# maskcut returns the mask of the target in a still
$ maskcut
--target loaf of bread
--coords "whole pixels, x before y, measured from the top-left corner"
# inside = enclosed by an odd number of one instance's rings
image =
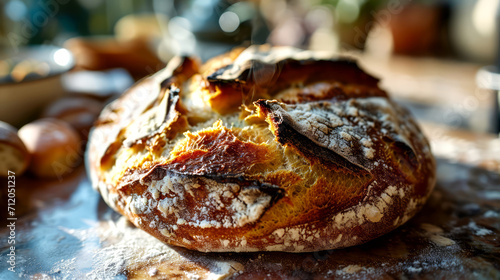
[[[15,175],[19,176],[26,170],[30,161],[30,156],[22,140],[18,136],[16,128],[4,122],[0,121],[0,176],[6,177],[10,175]]]
[[[46,178],[56,178],[60,179],[64,176],[74,171],[82,161],[82,152],[81,154],[82,141],[77,131],[64,121],[52,118],[42,118],[27,124],[20,128],[19,135],[25,144],[31,156],[31,161],[29,169],[32,173],[39,177]]]
[[[237,49],[215,58],[200,66],[196,59],[185,57],[174,58],[163,70],[141,81],[104,109],[91,133],[87,154],[87,165],[92,182],[108,205],[128,218],[133,224],[169,244],[207,252],[279,251],[300,252],[339,248],[361,244],[387,233],[409,220],[424,204],[435,184],[435,164],[428,142],[408,112],[393,101],[378,85],[378,80],[360,69],[355,61],[345,58],[333,58],[322,54],[285,47],[252,46],[246,49]]]

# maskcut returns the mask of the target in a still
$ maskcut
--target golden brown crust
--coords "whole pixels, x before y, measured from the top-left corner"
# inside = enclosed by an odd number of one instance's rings
[[[378,80],[364,72],[351,60],[326,58],[315,53],[288,48],[271,48],[267,46],[253,46],[245,50],[239,49],[209,61],[200,68],[189,58],[174,60],[164,70],[142,81],[105,109],[92,133],[88,148],[88,168],[94,185],[109,205],[130,219],[134,224],[167,243],[202,251],[282,251],[299,252],[338,248],[360,244],[377,237],[403,224],[420,209],[433,187],[435,179],[435,163],[426,140],[407,111],[395,104],[377,84]]]
[[[82,141],[77,131],[67,123],[61,120],[52,118],[42,118],[27,124],[21,127],[18,134],[25,144],[31,156],[31,162],[29,168],[32,173],[40,177],[53,178],[59,178],[72,172],[81,162],[81,153]]]

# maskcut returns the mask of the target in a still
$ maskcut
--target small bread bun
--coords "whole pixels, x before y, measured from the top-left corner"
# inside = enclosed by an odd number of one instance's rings
[[[141,78],[151,73],[151,71],[165,64],[151,51],[147,40],[137,39],[126,41],[119,41],[113,38],[92,39],[82,38],[72,38],[65,42],[64,46],[70,50],[75,57],[77,67],[89,70],[102,70],[116,68],[125,68],[133,77]]]
[[[19,136],[24,142],[32,157],[31,163],[29,168],[32,173],[40,177],[53,178],[60,178],[74,170],[78,166],[81,161],[81,139],[76,131],[67,123],[57,119],[46,118],[37,120],[22,127],[19,131]]]
[[[83,139],[86,139],[91,127],[102,109],[103,105],[100,101],[87,97],[79,96],[74,96],[72,97],[68,97],[62,98],[54,102],[47,106],[41,115],[42,118],[56,118],[65,121],[78,131],[80,135]]]
[[[30,157],[28,152],[24,144],[17,134],[17,129],[10,125],[4,122],[0,121],[0,176],[8,176],[9,171],[14,172],[16,176],[20,175],[27,169],[29,162]]]
[[[358,245],[378,237],[402,225],[421,209],[435,184],[435,163],[428,142],[409,112],[394,102],[378,84],[378,79],[366,73],[353,61],[347,58],[333,58],[313,52],[284,47],[252,46],[247,49],[238,49],[209,61],[199,68],[189,57],[173,59],[165,69],[137,84],[103,110],[89,138],[88,153],[88,169],[92,181],[107,203],[137,226],[167,243],[201,251],[278,251],[301,252],[332,249]]]

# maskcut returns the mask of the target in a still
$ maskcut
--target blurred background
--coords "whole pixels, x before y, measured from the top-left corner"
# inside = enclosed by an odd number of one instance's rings
[[[135,81],[160,69],[175,55],[184,54],[197,55],[203,60],[240,45],[268,43],[275,45],[286,45],[357,57],[365,70],[381,78],[383,86],[400,102],[408,106],[419,120],[480,132],[499,133],[498,100],[499,79],[496,68],[499,62],[500,0],[472,0],[466,1],[432,0],[272,0],[268,1],[192,0],[181,1],[167,0],[142,1],[138,0],[0,0],[0,120],[19,126],[41,115],[66,118],[74,122],[82,117],[71,114],[80,102],[61,102],[70,98],[91,99],[96,108],[86,116],[89,121],[81,126],[88,128],[104,103],[121,93]],[[54,83],[46,82],[54,77]]]

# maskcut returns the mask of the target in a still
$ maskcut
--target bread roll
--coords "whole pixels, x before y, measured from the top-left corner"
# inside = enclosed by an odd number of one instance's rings
[[[59,99],[46,107],[41,116],[43,118],[56,118],[64,121],[71,125],[80,135],[84,139],[86,139],[89,131],[103,107],[102,103],[94,99],[87,97],[73,96],[75,97],[67,97]]]
[[[5,176],[5,177],[9,175],[9,171],[14,172],[16,176],[21,175],[27,169],[29,162],[30,157],[28,152],[24,144],[17,134],[17,129],[10,125],[4,122],[0,121],[0,176]]]
[[[362,71],[354,61],[285,47],[253,46],[246,49],[238,49],[209,61],[198,69],[191,58],[178,58],[171,61],[165,69],[140,82],[103,110],[91,134],[88,149],[88,167],[93,186],[98,189],[108,205],[125,216],[138,227],[169,244],[207,252],[277,251],[300,252],[333,249],[361,244],[387,233],[408,221],[424,204],[435,184],[435,164],[428,142],[408,112],[390,99],[386,92],[378,87],[378,79]]]
[[[117,68],[124,68],[133,76],[137,78],[141,78],[149,74],[165,65],[150,48],[148,41],[140,38],[126,41],[119,41],[114,38],[108,38],[104,37],[97,39],[79,38],[72,38],[65,42],[64,47],[70,50],[75,57],[76,67],[91,70],[101,70]]]
[[[19,135],[25,144],[32,157],[31,163],[29,168],[32,173],[40,177],[51,178],[59,178],[73,171],[79,164],[82,160],[81,145],[81,140],[78,134],[70,125],[63,121],[57,119],[47,118],[43,118],[23,126],[19,131]]]

